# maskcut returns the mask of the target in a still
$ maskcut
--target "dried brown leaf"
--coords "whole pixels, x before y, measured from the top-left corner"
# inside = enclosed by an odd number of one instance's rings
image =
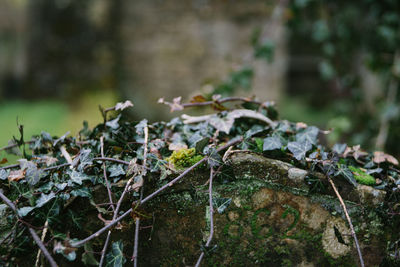
[[[14,170],[9,173],[8,180],[11,181],[18,181],[25,178],[25,170]]]
[[[374,152],[373,161],[378,164],[386,161],[395,165],[398,165],[399,163],[397,159],[391,155],[385,153],[381,151],[376,151]]]
[[[115,109],[116,110],[121,110],[121,111],[129,107],[133,107],[133,103],[130,101],[128,100],[124,102],[120,102],[116,104]]]

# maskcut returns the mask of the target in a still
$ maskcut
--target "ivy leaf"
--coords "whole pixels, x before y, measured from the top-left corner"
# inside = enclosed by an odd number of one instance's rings
[[[119,120],[121,116],[121,114],[119,115],[114,119],[110,121],[108,121],[106,122],[106,126],[109,127],[114,130],[118,129],[120,125],[119,124]]]
[[[347,144],[340,144],[338,143],[334,145],[332,149],[332,151],[333,151],[340,155],[344,153],[347,147]]]
[[[52,192],[47,195],[43,193],[42,193],[40,198],[36,201],[36,206],[34,206],[38,208],[43,206],[47,203],[52,199],[55,197],[55,193],[53,192]]]
[[[83,173],[73,170],[71,171],[69,171],[68,174],[73,182],[78,183],[76,184],[82,185],[82,181],[85,180],[89,180],[90,178],[90,177]]]
[[[85,167],[93,164],[93,157],[94,159],[92,152],[91,154],[91,149],[83,149],[80,151],[79,158],[80,163],[77,169],[78,171],[82,172],[85,168]]]
[[[280,138],[276,136],[272,137],[268,137],[264,139],[263,147],[263,151],[268,151],[272,150],[281,149],[282,145]]]
[[[345,165],[339,164],[336,166],[338,167],[337,170],[334,175],[336,176],[340,176],[344,178],[351,184],[356,187],[357,186],[357,182],[353,174]]]
[[[211,138],[206,137],[199,140],[195,143],[195,148],[198,153],[202,153],[203,150],[209,142],[209,139]]]
[[[19,216],[22,217],[26,216],[26,215],[34,209],[36,208],[34,207],[24,207],[17,210]]]
[[[317,140],[317,137],[319,130],[317,127],[313,126],[309,127],[308,127],[302,131],[296,134],[296,141],[302,143],[307,141],[312,144],[316,144]]]
[[[86,243],[84,244],[84,248],[85,252],[82,255],[82,262],[86,265],[93,265],[98,266],[99,264],[99,263],[96,259],[93,254],[93,250],[94,251],[90,243]]]
[[[231,116],[227,116],[222,118],[215,114],[216,115],[212,115],[208,120],[209,124],[213,126],[216,130],[227,133],[228,135],[234,123],[234,118]]]
[[[213,198],[213,206],[216,207],[219,214],[222,214],[230,204],[232,200],[231,198]]]
[[[41,178],[42,178],[47,175],[41,170],[37,169],[37,167],[35,166],[33,167],[29,168],[26,170],[25,177],[28,184],[33,185],[37,184]]]
[[[6,170],[2,169],[0,169],[0,180],[6,180],[8,178],[9,174],[10,173]]]
[[[122,241],[116,241],[118,242],[113,242],[111,250],[106,256],[106,267],[122,267],[126,261],[126,260],[123,254],[123,245]]]
[[[143,135],[144,133],[144,128],[148,125],[148,121],[145,119],[141,120],[138,124],[135,125],[136,133],[139,135]]]
[[[306,141],[304,142],[289,142],[287,147],[290,152],[292,152],[294,157],[299,161],[305,158],[307,152],[312,149],[312,145],[310,142]]]
[[[115,165],[111,165],[108,169],[108,170],[110,173],[110,177],[117,177],[121,175],[125,175],[125,172],[121,164],[113,164]]]
[[[86,197],[90,198],[91,197],[91,193],[89,189],[85,187],[86,188],[79,188],[71,191],[71,195],[74,196]]]
[[[220,156],[215,148],[211,148],[207,151],[208,157],[208,166],[209,164],[210,168],[214,168],[218,166],[222,163],[222,157]]]

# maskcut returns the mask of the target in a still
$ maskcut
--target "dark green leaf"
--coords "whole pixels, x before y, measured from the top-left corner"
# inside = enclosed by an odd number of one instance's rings
[[[86,197],[90,198],[91,197],[91,193],[89,189],[85,187],[83,188],[79,188],[71,191],[71,195],[74,196]]]
[[[75,171],[76,170],[71,170],[67,172],[73,182],[78,184],[81,185],[83,180],[90,180],[90,177],[87,175],[83,173]]]
[[[115,165],[111,165],[108,169],[108,170],[110,173],[110,177],[117,177],[121,175],[125,175],[125,171],[122,166],[121,164],[113,164]]]
[[[195,143],[195,148],[198,153],[202,153],[204,148],[205,148],[205,147],[209,142],[210,138],[206,137],[204,138],[203,138],[199,140]]]
[[[122,241],[116,241],[118,242],[113,242],[111,249],[111,250],[106,256],[106,267],[122,267],[126,261],[126,260],[123,254],[123,245]]]
[[[43,193],[42,193],[40,197],[36,202],[36,207],[41,207],[47,203],[48,202],[55,197],[55,193],[53,192],[52,192],[48,194],[47,195]]]
[[[98,266],[99,264],[99,263],[96,259],[93,254],[93,250],[94,251],[90,243],[86,243],[84,244],[84,248],[85,252],[82,255],[82,262],[86,265],[94,265]]]
[[[304,142],[289,142],[287,147],[289,151],[293,153],[293,155],[297,160],[301,160],[305,158],[307,152],[312,149],[312,145],[310,142],[306,141]]]
[[[36,208],[34,207],[24,207],[19,209],[18,208],[18,212],[17,210],[19,216],[22,217],[26,216],[28,213],[34,209]]]
[[[211,168],[213,168],[219,166],[222,162],[222,158],[218,153],[216,149],[212,148],[210,148],[207,154],[208,156],[208,163]]]
[[[319,130],[317,127],[313,126],[309,127],[296,134],[296,141],[302,143],[307,141],[312,144],[316,144],[317,141],[317,137]]]
[[[335,172],[335,176],[340,176],[344,178],[351,184],[354,186],[358,186],[357,185],[356,179],[355,179],[353,174],[345,165],[339,164],[337,166],[337,171]]]
[[[282,145],[280,138],[276,136],[272,137],[268,137],[264,139],[263,147],[263,151],[267,151],[272,150],[281,149]]]
[[[78,171],[82,172],[85,168],[85,167],[93,164],[93,157],[94,159],[91,149],[83,149],[80,151],[79,158],[80,163],[77,169]]]

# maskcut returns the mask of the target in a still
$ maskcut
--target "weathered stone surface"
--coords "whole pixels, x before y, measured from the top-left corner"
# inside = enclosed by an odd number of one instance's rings
[[[214,216],[214,235],[212,244],[216,246],[203,259],[203,266],[358,266],[358,258],[353,239],[339,203],[337,199],[328,194],[311,194],[304,181],[309,172],[295,168],[291,165],[280,161],[269,159],[257,154],[240,152],[231,154],[230,159],[235,177],[228,183],[222,183],[217,179],[214,186],[213,196],[216,201],[223,198],[232,200],[223,213],[216,212]],[[164,195],[147,207],[154,214],[153,231],[143,232],[140,252],[142,266],[187,266],[195,263],[209,234],[208,215],[208,195],[207,186],[203,185],[208,178],[206,173],[198,173],[180,184],[179,188]],[[378,265],[383,257],[386,244],[383,237],[382,223],[373,206],[364,205],[365,199],[359,199],[358,203],[347,201],[346,205],[355,226],[362,250],[365,255],[366,266]],[[382,196],[369,188],[359,187],[355,189],[340,189],[344,192],[364,192],[359,195],[376,194]],[[367,201],[372,205],[377,205],[379,201]]]

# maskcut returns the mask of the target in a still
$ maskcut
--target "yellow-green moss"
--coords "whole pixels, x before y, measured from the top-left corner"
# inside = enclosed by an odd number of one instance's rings
[[[181,169],[192,166],[194,164],[201,160],[204,156],[197,154],[195,148],[191,148],[189,149],[181,149],[177,151],[174,151],[170,157],[166,158],[166,159],[169,163],[173,164],[176,169]]]
[[[354,177],[358,183],[366,185],[375,185],[376,183],[375,178],[370,175],[366,173],[360,169],[353,166],[352,166],[347,167],[351,170],[354,176]]]

